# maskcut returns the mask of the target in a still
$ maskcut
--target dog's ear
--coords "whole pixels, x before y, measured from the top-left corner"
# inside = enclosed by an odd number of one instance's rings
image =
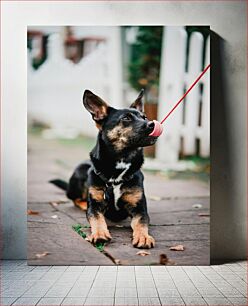
[[[90,91],[89,90],[85,90],[83,97],[83,103],[86,109],[91,113],[92,117],[95,121],[100,121],[104,119],[107,116],[108,104],[99,97]]]
[[[144,89],[142,89],[139,94],[137,98],[130,106],[130,108],[134,108],[142,112],[143,112],[143,101]]]

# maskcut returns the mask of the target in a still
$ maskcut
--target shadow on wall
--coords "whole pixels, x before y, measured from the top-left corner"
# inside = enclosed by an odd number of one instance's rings
[[[228,77],[225,73],[225,41],[217,34],[211,31],[211,121],[211,163],[212,167],[211,172],[211,219],[210,236],[211,246],[210,250],[211,260],[211,264],[228,261],[228,258],[242,258],[244,253],[241,244],[239,249],[232,243],[239,241],[241,233],[238,225],[235,221],[235,209],[237,209],[233,199],[232,193],[233,177],[231,161],[231,153],[230,126],[228,123],[228,104],[228,97],[226,93],[226,78]]]

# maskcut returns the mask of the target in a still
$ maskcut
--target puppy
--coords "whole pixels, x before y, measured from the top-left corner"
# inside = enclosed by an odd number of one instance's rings
[[[117,222],[126,219],[129,215],[131,218],[131,226],[133,230],[133,238],[132,243],[134,247],[141,248],[151,248],[155,246],[155,239],[148,233],[149,218],[147,210],[147,205],[143,183],[144,177],[141,171],[141,167],[144,161],[143,151],[143,147],[153,145],[156,141],[158,137],[148,136],[153,131],[154,123],[148,120],[143,111],[143,104],[142,100],[144,91],[142,90],[136,100],[127,109],[116,109],[110,106],[99,97],[87,89],[83,96],[83,103],[85,108],[91,115],[99,131],[96,144],[90,154],[90,161],[79,165],[74,172],[68,184],[59,180],[50,181],[59,187],[67,190],[67,196],[78,206],[83,209],[87,209],[87,218],[91,227],[91,234],[89,238],[92,243],[100,241],[107,241],[111,239],[111,235],[108,229],[105,218]]]

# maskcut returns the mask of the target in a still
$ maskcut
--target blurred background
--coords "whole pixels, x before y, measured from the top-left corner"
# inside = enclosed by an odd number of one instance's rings
[[[155,26],[114,26],[108,27],[82,26],[29,26],[27,32],[28,66],[28,127],[29,135],[37,135],[44,140],[57,140],[66,144],[82,144],[89,150],[93,147],[97,131],[91,117],[82,105],[82,96],[85,89],[89,89],[101,97],[111,105],[117,108],[127,107],[133,102],[141,88],[145,88],[145,111],[150,120],[156,119],[161,120],[174,105],[210,61],[209,48],[210,43],[208,26],[169,27]],[[209,73],[207,73],[179,107],[164,124],[164,132],[160,137],[156,145],[145,149],[146,158],[145,169],[152,171],[164,171],[171,177],[178,175],[185,177],[199,176],[200,179],[209,180],[210,126],[209,110],[210,104],[210,94]]]

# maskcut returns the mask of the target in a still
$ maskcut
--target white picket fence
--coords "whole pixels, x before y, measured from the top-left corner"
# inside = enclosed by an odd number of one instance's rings
[[[208,157],[210,153],[210,71],[208,71],[190,93],[184,101],[164,123],[164,133],[161,135],[156,147],[156,157],[160,160],[169,163],[178,161],[180,152],[186,155],[195,155],[197,152],[202,157]],[[163,35],[162,58],[160,76],[160,85],[159,98],[158,117],[160,121],[181,97],[202,71],[203,41],[203,36],[196,32],[191,35],[189,43],[188,66],[188,72],[185,71],[186,60],[187,33],[183,27],[165,27]],[[210,39],[208,38],[206,45],[206,50],[204,62],[204,67],[210,63]],[[200,90],[200,86],[204,87],[201,94]],[[196,150],[199,145],[199,152]]]
[[[85,89],[89,89],[103,98],[115,107],[120,108],[124,107],[123,103],[122,82],[121,40],[120,35],[120,27],[111,27],[108,31],[108,38],[106,42],[99,45],[96,49],[86,56],[76,65],[64,57],[63,40],[59,31],[49,36],[48,47],[48,57],[44,64],[36,71],[33,71],[30,61],[28,61],[28,114],[29,120],[37,120],[49,124],[52,129],[46,133],[47,137],[53,135],[69,137],[74,137],[79,133],[90,136],[96,136],[97,130],[89,113],[84,108],[82,102],[82,96]]]

